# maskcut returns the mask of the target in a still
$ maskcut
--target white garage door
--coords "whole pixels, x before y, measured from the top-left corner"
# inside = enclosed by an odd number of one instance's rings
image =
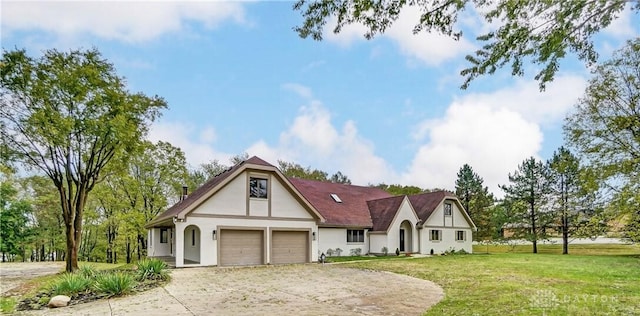
[[[304,263],[309,262],[309,248],[308,238],[309,232],[305,231],[272,231],[272,239],[271,264],[298,263]]]
[[[248,265],[259,265],[264,264],[263,256],[264,250],[264,245],[263,238],[264,232],[261,230],[221,230],[220,237],[220,265],[225,266]]]

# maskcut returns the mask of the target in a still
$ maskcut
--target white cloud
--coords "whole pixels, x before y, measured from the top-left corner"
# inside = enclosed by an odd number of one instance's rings
[[[633,4],[627,3],[624,10],[618,14],[618,18],[614,19],[608,27],[603,30],[604,33],[612,36],[618,39],[628,39],[638,35],[637,24],[634,28],[633,21],[633,15],[634,13],[631,8]]]
[[[418,7],[409,7],[403,10],[395,24],[387,31],[386,35],[397,43],[404,54],[411,58],[414,58],[430,66],[436,66],[448,60],[471,51],[474,47],[464,36],[457,41],[448,36],[434,32],[428,33],[423,32],[413,35],[413,29],[422,14]]]
[[[425,141],[420,146],[411,164],[402,176],[402,182],[430,188],[435,187],[454,189],[457,171],[464,164],[468,162],[485,181],[485,185],[499,197],[503,194],[498,185],[507,183],[509,173],[514,171],[521,162],[528,157],[537,155],[542,147],[543,137],[541,124],[556,124],[561,121],[583,91],[586,82],[583,78],[575,76],[561,76],[548,85],[546,92],[539,92],[535,81],[519,81],[512,86],[495,92],[471,94],[454,100],[443,117],[423,121],[415,127],[412,136],[418,141]]]
[[[232,154],[224,153],[215,150],[213,145],[216,139],[215,129],[211,126],[207,126],[202,129],[198,129],[192,125],[180,122],[155,122],[151,127],[148,135],[148,139],[153,142],[162,141],[170,142],[174,146],[181,148],[185,155],[188,163],[194,167],[206,162],[216,159],[224,163],[228,162]]]
[[[398,18],[394,23],[384,34],[377,35],[389,39],[398,45],[401,52],[411,60],[415,60],[420,62],[429,66],[437,66],[446,61],[471,51],[474,46],[464,37],[457,41],[448,36],[434,32],[428,33],[424,31],[414,35],[413,28],[420,18],[421,12],[420,8],[415,6],[406,6],[402,11]],[[325,29],[324,36],[327,40],[338,44],[341,46],[347,46],[357,40],[364,40],[364,35],[368,29],[364,26],[357,23],[345,26],[338,35],[333,33],[333,28],[336,24],[337,20],[335,17],[329,20]]]
[[[543,136],[538,125],[528,121],[519,114],[506,108],[495,109],[483,104],[465,103],[454,102],[447,111],[444,117],[423,122],[421,128],[430,140],[419,148],[410,166],[402,178],[404,182],[427,188],[435,187],[453,189],[457,172],[464,163],[470,164],[478,174],[484,178],[491,191],[499,194],[497,185],[505,182],[507,175],[525,158],[536,154],[541,148]]]
[[[240,2],[214,2],[146,1],[141,2],[83,1],[62,2],[56,1],[7,1],[2,3],[2,24],[3,32],[23,30],[39,30],[56,34],[60,38],[73,38],[83,35],[96,36],[101,38],[119,40],[127,42],[136,42],[147,41],[168,33],[184,32],[187,27],[186,23],[191,21],[200,23],[207,28],[212,28],[226,20],[230,20],[240,23],[245,23],[244,11]]]
[[[358,40],[365,40],[364,34],[367,32],[367,28],[363,24],[355,23],[343,26],[339,33],[333,33],[334,29],[337,24],[337,18],[332,16],[327,23],[323,31],[323,38],[331,42],[338,44],[339,46],[346,47],[350,46],[352,43]]]
[[[262,140],[255,143],[246,150],[251,155],[257,155],[273,163],[279,159],[298,163],[304,166],[309,166],[332,173],[340,171],[347,175],[356,184],[365,185],[369,183],[388,182],[394,176],[391,167],[380,157],[376,156],[373,143],[361,137],[354,122],[350,121],[345,122],[341,128],[336,128],[330,113],[319,101],[315,100],[308,105],[300,108],[299,113],[287,130],[281,133],[278,144],[270,145]]]
[[[303,85],[295,83],[286,83],[282,85],[282,88],[286,90],[292,91],[299,95],[300,97],[308,99],[312,98],[312,93],[311,89]]]
[[[556,122],[563,119],[568,110],[571,109],[579,97],[583,95],[587,83],[585,78],[575,75],[566,75],[555,78],[553,82],[547,84],[545,92],[540,92],[537,83],[532,81],[519,80],[511,87],[493,92],[487,93],[477,93],[466,95],[459,100],[460,103],[473,103],[490,107],[494,109],[506,108],[510,110],[518,113],[528,121],[545,124]]]
[[[217,139],[217,135],[215,130],[213,127],[209,126],[203,129],[200,133],[200,141],[204,143],[213,143]]]

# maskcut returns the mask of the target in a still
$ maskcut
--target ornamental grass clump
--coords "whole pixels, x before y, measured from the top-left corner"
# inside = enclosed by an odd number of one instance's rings
[[[65,273],[53,282],[52,287],[53,293],[56,295],[61,295],[59,294],[70,296],[78,293],[83,292],[90,288],[92,281],[91,279],[86,277],[80,273]]]
[[[98,272],[93,266],[89,265],[83,265],[81,266],[80,266],[78,271],[77,272],[82,275],[86,278],[90,279],[94,279],[97,277],[98,273]]]
[[[115,296],[123,295],[128,293],[132,291],[135,285],[134,279],[128,274],[120,272],[113,273],[103,274],[97,276],[95,283],[94,288],[97,292]]]
[[[169,276],[167,269],[168,268],[167,264],[163,261],[158,259],[145,259],[137,263],[137,277],[139,281],[150,280],[167,280]]]

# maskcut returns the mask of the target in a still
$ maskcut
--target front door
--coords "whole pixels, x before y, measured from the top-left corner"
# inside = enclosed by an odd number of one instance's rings
[[[400,234],[399,237],[399,250],[402,252],[406,251],[405,250],[405,231],[404,229],[400,229],[399,234]]]

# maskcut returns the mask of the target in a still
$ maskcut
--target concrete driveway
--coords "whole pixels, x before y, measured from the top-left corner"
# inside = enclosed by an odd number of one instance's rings
[[[302,265],[250,267],[246,268],[189,268],[172,270],[172,281],[164,287],[131,296],[60,308],[23,313],[31,315],[211,315],[367,315],[419,315],[443,298],[443,290],[432,282],[391,273],[350,269],[335,265]]]

